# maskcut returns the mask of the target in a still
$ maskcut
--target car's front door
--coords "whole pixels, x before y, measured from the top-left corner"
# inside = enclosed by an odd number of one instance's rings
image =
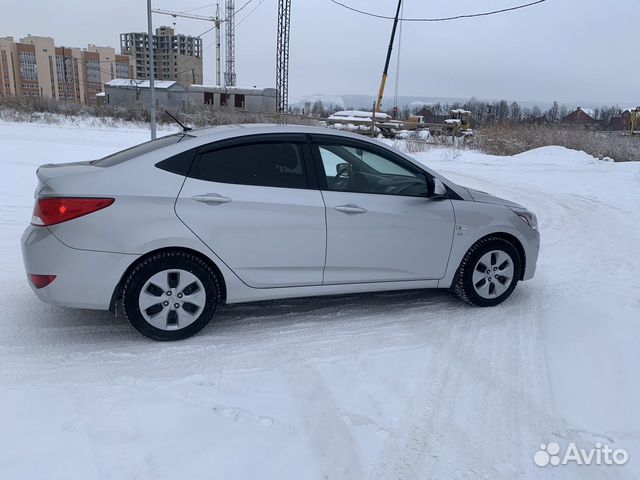
[[[325,257],[326,241],[326,229],[324,204],[313,175],[308,174],[312,167],[307,139],[304,135],[246,137],[242,141],[219,142],[200,149],[176,203],[176,214],[245,284],[256,288],[313,285],[321,285]]]
[[[324,284],[422,280],[443,278],[451,249],[454,227],[454,214],[451,200],[429,198],[431,177],[399,156],[394,155],[384,149],[353,140],[329,136],[314,136],[314,156],[320,171],[319,180],[326,207],[327,227],[327,256],[324,275]]]

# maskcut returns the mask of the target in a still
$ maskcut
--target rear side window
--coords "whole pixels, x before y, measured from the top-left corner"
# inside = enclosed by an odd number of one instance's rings
[[[181,133],[167,136],[146,142],[113,154],[98,160],[94,160],[91,164],[100,167],[107,167],[119,164],[144,154],[152,152],[161,148],[179,143],[194,138],[193,136]]]
[[[303,162],[303,152],[300,144],[284,142],[276,143],[257,143],[233,146],[199,154],[198,160],[189,176],[202,180],[223,183],[286,188],[306,188],[308,185]]]
[[[166,171],[180,175],[187,176],[189,172],[192,162],[195,157],[198,148],[194,149],[191,149],[161,161],[155,165],[156,167]]]

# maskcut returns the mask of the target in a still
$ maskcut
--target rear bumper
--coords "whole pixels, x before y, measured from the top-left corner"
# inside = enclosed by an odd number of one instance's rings
[[[123,274],[131,263],[136,259],[137,255],[102,252],[70,248],[57,239],[47,228],[29,226],[22,235],[21,243],[24,266],[27,273],[46,275],[56,275],[56,279],[44,288],[37,289],[29,282],[37,297],[43,302],[61,306],[105,310],[109,308],[112,295]]]

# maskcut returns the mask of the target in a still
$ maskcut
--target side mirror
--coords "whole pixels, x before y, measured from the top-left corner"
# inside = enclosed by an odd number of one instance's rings
[[[351,164],[344,162],[346,163],[340,163],[336,165],[336,177],[351,178],[352,176],[352,168]]]
[[[438,178],[434,178],[434,182],[432,198],[436,199],[441,198],[446,198],[447,196],[447,189],[443,182],[439,179]]]

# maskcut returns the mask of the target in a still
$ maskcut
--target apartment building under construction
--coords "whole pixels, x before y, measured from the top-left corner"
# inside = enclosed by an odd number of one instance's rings
[[[178,81],[186,85],[203,83],[202,39],[198,37],[176,34],[173,28],[167,26],[163,26],[156,29],[152,39],[155,56],[155,79],[162,80]],[[150,75],[149,37],[147,33],[138,33],[132,32],[120,34],[121,53],[133,57],[135,64],[135,78],[142,79],[148,79]]]
[[[91,104],[96,102],[96,94],[102,92],[104,84],[115,78],[135,78],[134,61],[130,56],[117,54],[114,48],[97,46],[90,43],[85,49],[61,46],[56,46],[53,38],[28,35],[17,42],[11,37],[0,37],[0,96],[37,96]]]

